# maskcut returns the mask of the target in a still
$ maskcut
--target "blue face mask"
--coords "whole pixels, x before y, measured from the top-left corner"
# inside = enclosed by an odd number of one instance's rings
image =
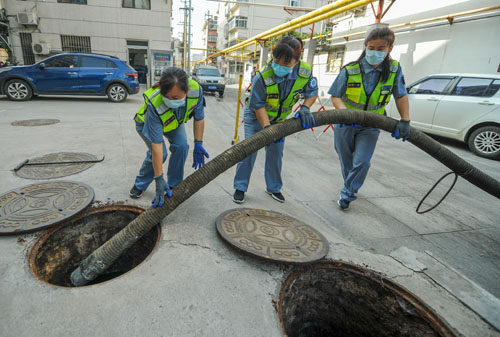
[[[293,71],[293,68],[291,67],[282,66],[278,64],[273,61],[272,63],[272,67],[274,74],[278,77],[283,77],[289,74]]]
[[[381,63],[385,58],[387,54],[387,52],[383,51],[370,50],[368,49],[367,48],[365,56],[365,60],[371,65],[374,66]]]
[[[173,100],[169,100],[168,98],[164,97],[162,97],[164,103],[167,107],[172,108],[177,108],[181,107],[185,105],[185,99]]]

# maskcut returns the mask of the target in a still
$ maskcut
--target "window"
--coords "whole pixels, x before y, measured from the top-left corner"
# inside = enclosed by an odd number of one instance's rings
[[[235,16],[229,21],[228,26],[228,30],[230,30],[234,28],[247,28],[247,17],[237,16]]]
[[[47,68],[72,68],[76,67],[76,60],[77,56],[68,55],[64,55],[62,56],[58,56],[51,59],[45,62],[46,69]]]
[[[145,9],[151,9],[150,4],[150,0],[123,0],[123,7],[126,8]]]
[[[81,67],[92,68],[117,68],[116,64],[114,62],[100,58],[96,57],[84,56],[80,56],[80,61]]]
[[[490,97],[496,94],[497,92],[500,88],[500,80],[494,80],[490,85],[483,96],[486,97]]]
[[[493,81],[492,79],[478,78],[462,78],[457,85],[453,91],[451,95],[466,96],[471,96],[482,97],[486,92],[489,88]]]
[[[63,3],[78,4],[82,4],[86,5],[87,4],[87,0],[57,0],[58,3]]]
[[[338,73],[339,73],[342,67],[343,63],[343,59],[345,50],[345,45],[340,47],[335,48],[329,52],[327,62],[327,72]]]
[[[289,6],[296,7],[300,7],[300,0],[290,0],[289,2]]]
[[[431,78],[419,83],[412,87],[409,91],[410,94],[442,94],[445,89],[452,79],[448,78]]]
[[[31,33],[19,33],[19,36],[21,41],[21,45],[24,65],[30,65],[35,63],[35,57],[32,48],[32,38]]]
[[[217,36],[208,36],[208,41],[211,42],[217,42]]]
[[[90,37],[86,36],[61,35],[61,39],[62,51],[69,52],[74,52],[91,53],[91,48]]]

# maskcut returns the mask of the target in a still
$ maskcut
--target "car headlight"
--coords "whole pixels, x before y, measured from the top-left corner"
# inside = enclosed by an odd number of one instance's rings
[[[202,79],[199,79],[199,83],[202,84],[206,83],[206,81]]]

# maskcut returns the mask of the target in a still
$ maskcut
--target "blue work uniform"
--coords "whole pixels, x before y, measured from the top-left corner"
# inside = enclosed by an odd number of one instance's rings
[[[257,72],[252,81],[252,88],[248,104],[245,108],[244,113],[244,124],[245,138],[248,138],[263,129],[256,116],[255,110],[266,106],[266,87],[261,74]],[[267,191],[273,193],[280,193],[283,184],[281,177],[282,161],[284,145],[284,141],[279,143],[273,143],[266,146],[265,171],[265,178]],[[257,154],[257,151],[237,164],[236,173],[234,180],[234,189],[246,192],[248,188],[250,178]],[[280,99],[282,103],[289,94],[295,81],[298,77],[298,71],[300,67],[300,62],[298,62],[291,73],[284,77],[276,77],[276,81],[280,94]],[[310,77],[309,81],[303,89],[303,94],[305,98],[315,97],[318,93],[317,81],[315,77]]]
[[[342,200],[349,202],[356,200],[356,194],[361,187],[365,180],[370,166],[370,162],[376,146],[380,131],[378,128],[359,126],[351,126],[339,124],[335,124],[334,133],[334,146],[339,158],[344,182],[344,186],[341,191],[340,196]],[[363,85],[367,96],[371,94],[375,88],[381,75],[382,70],[381,66],[374,68],[363,58],[359,63],[361,68]],[[332,96],[341,98],[346,91],[348,75],[345,66],[332,84],[328,92]],[[393,94],[396,99],[407,95],[404,81],[404,77],[400,66],[399,65],[394,79]]]
[[[163,125],[161,119],[152,105],[148,103],[146,113],[145,124],[136,122],[136,130],[145,143],[148,148],[147,153],[140,170],[135,181],[135,187],[142,191],[146,190],[154,178],[154,171],[152,163],[152,143],[157,144],[162,144],[163,148],[163,164],[167,158],[166,146],[163,137],[167,138],[170,144],[169,148],[171,156],[169,161],[167,173],[167,184],[172,188],[179,184],[183,180],[184,168],[189,149],[184,123],[179,125],[179,127],[169,132],[163,133]],[[194,107],[193,113],[195,121],[204,120],[204,99],[201,86],[200,88],[200,94],[198,102]],[[172,109],[178,121],[183,121],[186,111],[186,105],[179,108]]]

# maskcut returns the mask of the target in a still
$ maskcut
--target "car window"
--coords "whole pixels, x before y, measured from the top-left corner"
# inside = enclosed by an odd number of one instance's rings
[[[215,76],[220,77],[219,71],[216,69],[207,69],[201,68],[197,70],[197,76]]]
[[[76,57],[72,55],[65,55],[61,56],[55,57],[45,62],[45,67],[48,68],[71,68],[76,67]]]
[[[86,68],[116,68],[116,65],[112,62],[111,61],[100,58],[88,56],[80,56],[81,60],[81,67]]]
[[[490,97],[496,94],[500,88],[500,80],[494,80],[485,92],[483,96],[486,97]]]
[[[465,77],[460,80],[453,91],[451,95],[464,96],[471,96],[482,97],[493,81],[492,79],[480,78],[469,78]]]
[[[447,85],[449,84],[452,79],[448,78],[430,78],[413,86],[407,91],[411,94],[442,94]]]

